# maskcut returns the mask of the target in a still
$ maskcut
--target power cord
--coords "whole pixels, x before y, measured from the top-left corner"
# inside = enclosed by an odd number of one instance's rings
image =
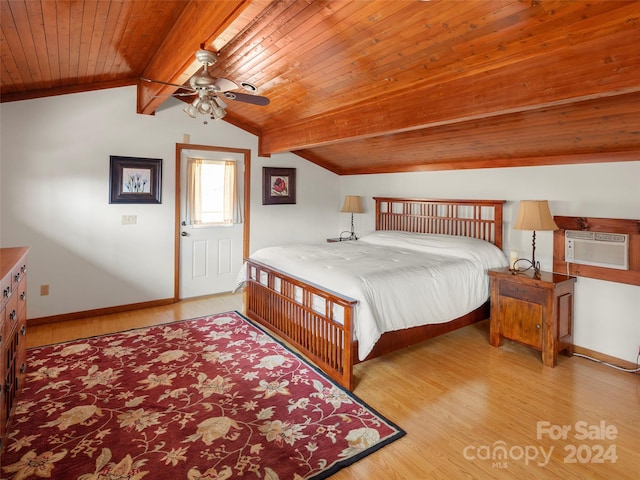
[[[621,367],[617,365],[602,361],[598,359],[582,354],[573,353],[576,356],[581,357],[595,362],[600,363],[624,372],[632,373],[636,373],[640,372],[640,352],[639,350],[636,360],[636,369],[629,369]],[[566,275],[569,276],[571,275],[570,270],[570,262],[566,262]]]
[[[640,372],[639,359],[640,361],[640,351],[636,358],[636,369],[630,369],[624,368],[614,364],[597,359],[583,354],[575,353],[573,355],[587,359],[616,369],[624,372],[631,373],[636,373]]]

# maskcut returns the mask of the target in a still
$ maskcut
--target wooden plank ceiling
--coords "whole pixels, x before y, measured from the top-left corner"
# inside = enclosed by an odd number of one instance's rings
[[[202,45],[218,53],[218,62],[209,69],[215,77],[251,82],[271,101],[267,107],[229,100],[225,120],[260,136],[260,154],[291,151],[339,174],[640,160],[640,1],[497,0],[297,1],[244,0],[226,1],[101,1],[1,0],[1,98],[3,102],[126,85],[138,84],[138,113],[151,114],[167,97],[154,96],[178,92],[176,87],[138,81],[142,77],[183,85],[200,69],[193,53]]]

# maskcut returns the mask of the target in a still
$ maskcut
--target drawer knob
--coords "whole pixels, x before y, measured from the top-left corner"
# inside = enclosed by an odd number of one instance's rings
[[[27,268],[26,264],[24,265],[22,265],[21,268],[22,273],[26,273]]]
[[[540,324],[536,324],[536,329],[540,329],[541,327],[541,325]]]
[[[20,373],[23,374],[26,372],[26,364],[24,363],[22,363],[20,367]]]
[[[15,274],[14,278],[16,283],[19,283],[21,274],[19,273],[21,272],[19,272]]]
[[[22,325],[20,332],[20,333],[23,337],[26,333],[26,325]]]
[[[10,293],[10,287],[6,287],[3,291],[3,295],[4,297],[8,297]]]
[[[20,296],[19,298],[24,301],[26,297],[26,293],[27,292],[23,291]]]
[[[9,313],[9,317],[11,321],[15,321],[17,316],[15,310],[12,310],[10,314]]]

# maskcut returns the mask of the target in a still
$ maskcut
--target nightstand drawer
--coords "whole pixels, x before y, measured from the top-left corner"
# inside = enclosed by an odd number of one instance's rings
[[[543,289],[536,287],[523,285],[515,283],[500,282],[499,293],[500,295],[517,299],[532,303],[541,304],[544,302],[545,293]]]

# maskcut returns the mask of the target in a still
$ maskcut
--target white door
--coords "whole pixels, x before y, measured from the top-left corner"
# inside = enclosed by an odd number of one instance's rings
[[[187,213],[187,157],[196,157],[212,160],[235,160],[238,165],[237,174],[239,198],[243,199],[243,155],[237,153],[193,150],[184,150],[181,158],[180,219],[180,255],[179,296],[182,299],[232,291],[236,286],[237,276],[242,264],[243,246],[243,225],[190,225]]]

